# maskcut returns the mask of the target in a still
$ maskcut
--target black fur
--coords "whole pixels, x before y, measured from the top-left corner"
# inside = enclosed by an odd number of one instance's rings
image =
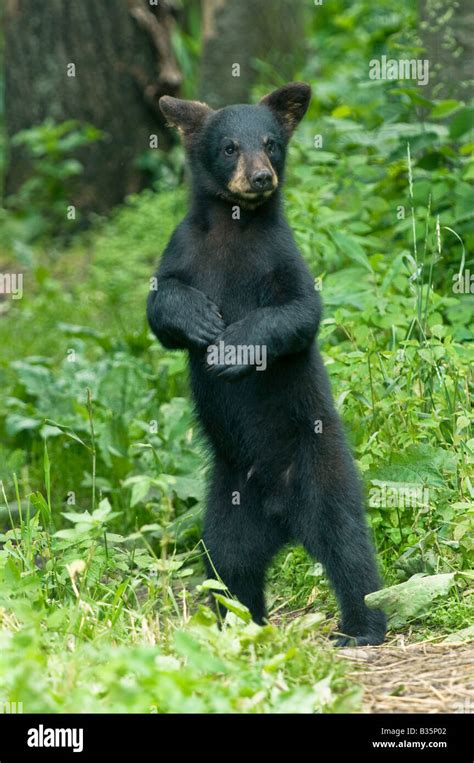
[[[254,169],[271,164],[281,186],[288,138],[307,109],[310,93],[304,83],[293,83],[272,93],[255,106],[239,105],[213,111],[203,104],[163,98],[160,103],[166,118],[180,129],[187,151],[192,177],[192,201],[189,213],[175,230],[160,262],[157,289],[150,292],[147,313],[151,328],[166,349],[188,349],[192,389],[199,419],[212,449],[214,463],[205,519],[204,540],[212,560],[208,572],[214,577],[213,565],[234,596],[248,606],[256,622],[265,620],[264,589],[265,570],[275,553],[288,541],[301,542],[311,555],[322,563],[338,598],[342,615],[340,643],[377,644],[384,640],[385,616],[364,606],[364,595],[380,587],[372,546],[368,537],[358,477],[333,402],[324,366],[314,340],[322,314],[320,298],[283,215],[279,187],[271,193],[241,196],[227,187],[238,173],[241,187],[253,182]],[[221,341],[228,345],[265,345],[268,368],[263,372],[250,365],[208,365],[206,348]],[[240,219],[234,219],[236,206],[240,208]]]

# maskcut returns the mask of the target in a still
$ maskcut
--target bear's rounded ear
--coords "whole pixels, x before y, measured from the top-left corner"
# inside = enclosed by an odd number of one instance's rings
[[[289,138],[305,114],[309,105],[311,94],[311,90],[310,86],[303,82],[294,82],[285,85],[275,90],[261,99],[259,103],[269,108],[278,120],[288,138]]]
[[[162,96],[159,100],[159,106],[169,125],[176,127],[183,138],[188,138],[199,129],[204,121],[213,111],[207,104],[196,101],[190,101],[179,99],[169,96]]]

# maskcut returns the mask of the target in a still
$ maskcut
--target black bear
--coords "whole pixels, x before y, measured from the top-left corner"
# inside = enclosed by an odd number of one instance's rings
[[[380,587],[372,546],[368,536],[358,477],[332,398],[323,362],[314,341],[321,315],[321,300],[282,211],[281,188],[288,140],[309,107],[310,87],[299,82],[286,85],[265,96],[257,105],[234,105],[215,110],[202,103],[163,96],[159,105],[168,122],[181,132],[191,172],[192,194],[189,213],[176,228],[163,255],[148,299],[147,314],[151,329],[166,348],[188,350],[191,384],[197,413],[212,453],[213,465],[204,524],[204,541],[209,554],[208,575],[219,575],[233,595],[248,607],[255,622],[262,623],[265,617],[264,586],[266,568],[277,551],[289,541],[299,542],[323,565],[336,594],[342,614],[340,644],[380,644],[385,637],[384,613],[367,609],[364,596]]]

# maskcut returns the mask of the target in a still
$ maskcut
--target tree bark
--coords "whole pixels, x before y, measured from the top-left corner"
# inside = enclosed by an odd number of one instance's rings
[[[232,103],[248,102],[251,88],[259,75],[255,60],[260,59],[275,69],[282,81],[290,80],[304,56],[305,1],[300,0],[216,0],[202,0],[203,14],[203,51],[201,75],[201,98],[215,108]],[[238,71],[234,64],[240,65],[239,76],[235,76]]]
[[[171,51],[170,30],[173,23],[169,3],[161,2],[155,8],[145,0],[81,0],[75,3],[68,0],[7,0],[4,10],[5,52],[5,101],[7,142],[19,131],[41,123],[48,117],[59,123],[70,118],[90,123],[104,132],[103,139],[80,150],[78,156],[85,170],[76,184],[71,202],[83,210],[104,213],[128,194],[140,189],[143,179],[135,165],[137,156],[150,147],[150,135],[158,135],[162,142],[168,140],[157,104],[159,96],[165,93],[175,94],[181,82],[181,76]],[[6,195],[15,193],[30,173],[29,161],[23,150],[12,147],[5,182]],[[75,76],[70,76],[72,69],[74,63]]]

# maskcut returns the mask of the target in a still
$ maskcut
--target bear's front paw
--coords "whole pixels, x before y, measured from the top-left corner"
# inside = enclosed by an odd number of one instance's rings
[[[233,382],[238,381],[249,375],[253,370],[253,366],[249,365],[238,365],[214,364],[207,362],[207,371],[210,376],[229,382]]]
[[[183,316],[185,323],[184,333],[191,345],[202,349],[206,348],[215,341],[217,336],[221,335],[226,326],[216,307],[209,301],[188,314]]]

